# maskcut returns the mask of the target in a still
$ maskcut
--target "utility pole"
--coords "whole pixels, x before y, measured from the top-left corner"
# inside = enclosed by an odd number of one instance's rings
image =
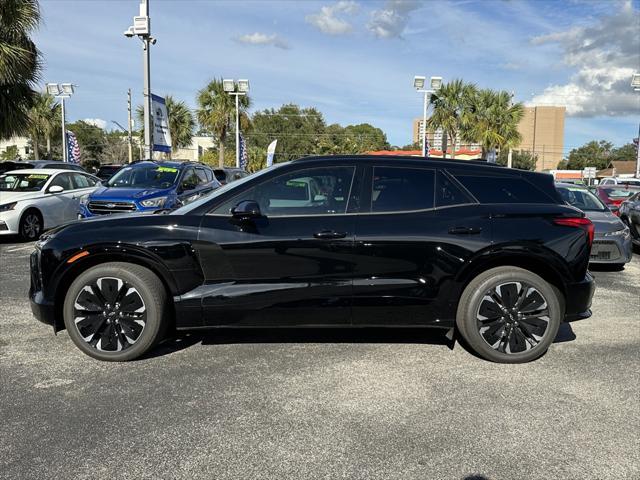
[[[65,97],[60,97],[61,103],[62,130],[62,144],[63,162],[68,162],[68,153],[67,148],[66,131],[65,108]]]
[[[235,95],[235,111],[236,115],[235,122],[235,132],[236,154],[236,168],[240,168],[240,141],[239,118],[239,95]]]
[[[151,112],[151,91],[150,68],[150,46],[156,43],[156,39],[151,36],[149,10],[149,0],[140,0],[140,6],[139,15],[133,18],[134,24],[127,29],[123,34],[127,37],[139,36],[143,44],[143,63],[144,85],[143,92],[144,100],[143,104],[144,116],[144,159],[151,159],[153,146],[153,124]]]
[[[131,90],[129,87],[128,92],[128,158],[130,164],[133,160],[132,127],[132,119],[131,96]]]

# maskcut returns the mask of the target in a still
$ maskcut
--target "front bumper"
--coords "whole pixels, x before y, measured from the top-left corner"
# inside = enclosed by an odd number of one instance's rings
[[[592,303],[592,299],[595,291],[595,279],[588,271],[582,281],[567,285],[567,294],[565,304],[565,321],[572,321],[587,318],[592,315],[590,308]]]
[[[14,235],[19,233],[19,228],[20,214],[13,210],[2,212],[0,214],[0,235],[4,234],[7,235]]]
[[[30,280],[29,299],[32,312],[36,319],[46,324],[54,326],[54,332],[56,329],[55,307],[53,301],[45,299],[43,288],[42,273],[40,263],[40,252],[37,248],[32,253],[30,257]]]

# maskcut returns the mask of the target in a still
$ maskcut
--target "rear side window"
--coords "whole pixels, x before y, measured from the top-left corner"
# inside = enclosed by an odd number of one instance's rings
[[[383,212],[408,211],[430,209],[434,207],[434,171],[428,169],[393,167],[375,167],[373,171],[371,205],[371,212]]]
[[[442,207],[459,205],[464,204],[475,203],[473,199],[458,186],[455,182],[450,179],[442,172],[438,171],[436,179],[436,188],[435,199],[437,207]]]
[[[213,180],[213,172],[209,169],[204,169],[206,175],[207,181],[208,182],[214,181]]]
[[[506,176],[470,175],[458,174],[454,176],[476,199],[482,203],[555,203],[552,199],[525,180],[519,177],[513,176]]]
[[[214,170],[214,174],[217,180],[221,182],[225,181],[226,175],[225,171],[223,170]]]
[[[199,180],[199,184],[204,184],[208,183],[207,175],[206,174],[205,169],[201,168],[196,168],[196,174]]]

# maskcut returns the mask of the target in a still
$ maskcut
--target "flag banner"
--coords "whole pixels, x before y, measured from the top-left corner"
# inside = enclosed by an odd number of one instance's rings
[[[244,136],[240,132],[239,137],[240,138],[239,145],[239,167],[244,170],[246,170],[248,163],[248,155],[246,143]]]
[[[78,141],[76,135],[71,131],[66,131],[67,154],[67,158],[69,163],[79,164],[81,155]]]
[[[152,134],[153,151],[158,151],[168,153],[170,153],[172,144],[168,121],[168,115],[165,100],[164,98],[153,94],[151,94],[151,108],[153,129]]]
[[[267,167],[268,167],[272,166],[274,158],[275,151],[277,143],[277,139],[270,143],[267,149]]]

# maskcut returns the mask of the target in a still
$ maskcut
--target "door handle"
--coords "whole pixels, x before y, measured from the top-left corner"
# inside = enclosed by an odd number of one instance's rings
[[[318,239],[338,239],[345,238],[347,234],[344,232],[337,232],[330,230],[325,230],[318,232],[314,233],[314,237]]]
[[[481,233],[482,229],[481,227],[452,227],[448,230],[450,234],[477,234]]]

